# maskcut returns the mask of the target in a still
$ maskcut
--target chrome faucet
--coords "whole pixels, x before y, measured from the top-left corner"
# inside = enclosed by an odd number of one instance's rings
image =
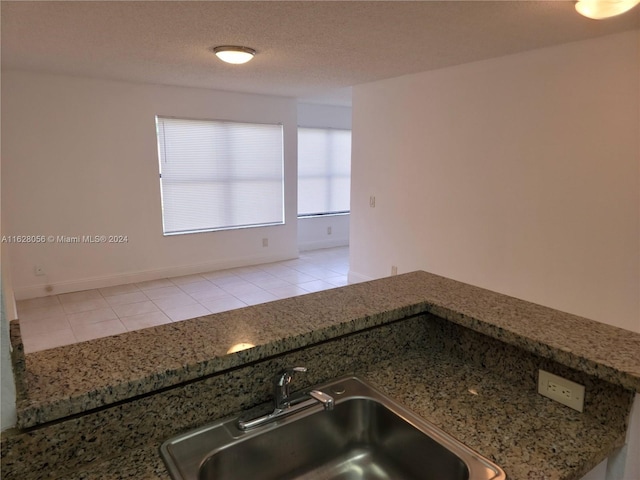
[[[274,379],[274,401],[276,410],[289,407],[290,389],[290,384],[293,378],[294,373],[299,372],[307,372],[307,367],[294,367],[292,368],[286,369],[278,374]]]
[[[274,412],[248,421],[238,420],[238,426],[240,430],[247,430],[268,423],[282,417],[320,403],[326,411],[334,409],[334,399],[330,395],[318,390],[312,390],[306,393],[291,394],[290,389],[290,385],[294,375],[297,372],[307,372],[307,367],[292,367],[284,370],[275,376],[273,383],[274,387]]]

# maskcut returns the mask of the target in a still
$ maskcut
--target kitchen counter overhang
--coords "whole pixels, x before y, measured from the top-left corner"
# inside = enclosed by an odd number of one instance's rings
[[[3,471],[10,478],[33,478],[25,471],[52,468],[49,478],[101,478],[111,480],[127,477],[168,479],[157,450],[159,443],[173,434],[267,400],[270,374],[287,363],[309,365],[317,383],[345,373],[360,373],[396,399],[505,468],[510,478],[549,478],[576,480],[624,444],[628,417],[635,392],[640,390],[640,335],[424,272],[415,272],[377,280],[31,354],[23,355],[18,324],[13,324],[14,366],[18,385],[19,431],[2,437]],[[535,371],[544,367],[587,385],[586,413],[578,413],[535,393]],[[230,355],[227,350],[240,343],[256,346]],[[108,445],[109,454],[96,454]]]
[[[629,331],[421,271],[404,274],[268,303],[30,354],[24,358],[20,344],[16,345],[14,362],[18,391],[18,428],[26,428],[123,401],[297,349],[403,319],[413,315],[429,313],[508,344],[633,391],[640,392],[640,335]],[[229,354],[229,348],[242,343],[254,344],[253,348]]]

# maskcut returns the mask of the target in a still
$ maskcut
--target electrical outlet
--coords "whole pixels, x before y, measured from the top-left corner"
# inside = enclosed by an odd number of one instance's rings
[[[268,238],[263,238],[262,241],[262,246],[264,247],[268,247]]]
[[[543,370],[539,370],[538,385],[538,393],[554,400],[580,412],[583,412],[585,387],[581,385]]]
[[[398,274],[398,270],[397,265],[396,267],[395,265],[391,267],[391,275],[393,276]]]
[[[370,201],[369,203],[371,208],[375,208],[375,203],[376,201],[375,196],[370,196]]]
[[[332,228],[333,227],[329,226],[327,228],[327,234],[330,235],[332,234]]]

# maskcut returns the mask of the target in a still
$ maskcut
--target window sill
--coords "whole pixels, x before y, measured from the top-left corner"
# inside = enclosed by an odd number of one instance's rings
[[[336,213],[317,214],[305,215],[298,215],[298,219],[319,218],[331,217],[336,216],[341,216],[350,215],[350,212],[338,212]]]

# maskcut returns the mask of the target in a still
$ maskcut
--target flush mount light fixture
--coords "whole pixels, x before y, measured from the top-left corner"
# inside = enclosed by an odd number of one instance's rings
[[[237,46],[218,46],[213,48],[213,52],[223,61],[234,64],[243,64],[251,60],[257,52],[255,50],[247,47]]]
[[[582,15],[592,19],[603,19],[619,15],[628,11],[640,3],[640,0],[578,0],[574,8]]]

